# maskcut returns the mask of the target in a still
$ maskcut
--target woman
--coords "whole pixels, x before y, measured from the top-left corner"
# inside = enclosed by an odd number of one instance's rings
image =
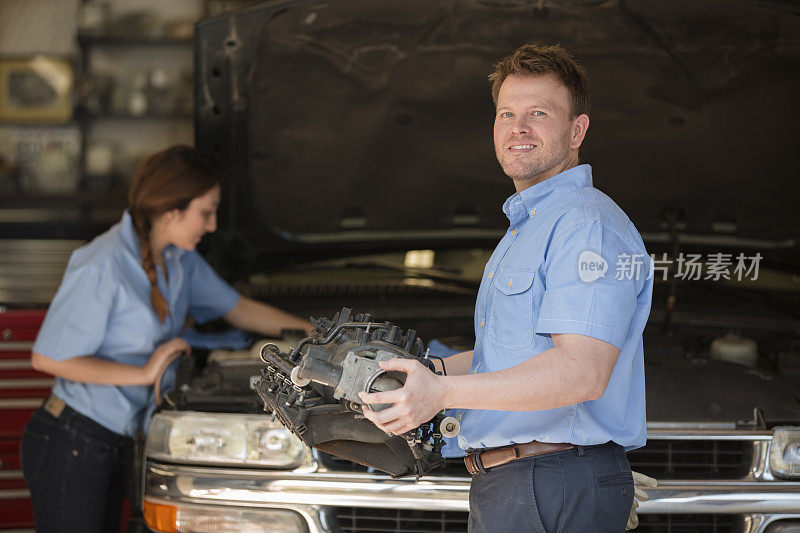
[[[221,198],[217,168],[197,150],[178,145],[148,157],[138,168],[129,196],[129,207],[118,224],[72,254],[61,284],[51,304],[33,348],[32,367],[57,377],[51,395],[27,423],[21,445],[22,469],[31,492],[37,531],[118,531],[122,497],[122,473],[129,439],[142,428],[144,415],[152,400],[153,385],[167,366],[182,353],[191,353],[191,346],[181,338],[188,316],[201,323],[221,318],[238,328],[274,337],[284,328],[311,330],[311,323],[240,295],[211,269],[195,248],[205,234],[216,230],[216,211]]]

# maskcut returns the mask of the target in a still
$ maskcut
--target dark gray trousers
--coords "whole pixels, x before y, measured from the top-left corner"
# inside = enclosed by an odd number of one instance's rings
[[[624,532],[633,497],[633,482],[630,466],[622,447],[613,442],[601,445],[580,447],[517,460],[474,475],[471,482],[469,528],[469,533],[491,533],[526,532],[545,533]]]

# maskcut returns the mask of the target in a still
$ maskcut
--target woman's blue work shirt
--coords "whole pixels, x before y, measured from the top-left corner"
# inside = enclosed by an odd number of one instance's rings
[[[140,245],[130,215],[126,210],[120,222],[72,254],[61,284],[51,304],[32,350],[58,361],[86,355],[142,367],[159,345],[183,333],[188,313],[199,323],[217,319],[229,312],[239,300],[238,292],[217,275],[199,253],[169,246],[163,254],[168,275],[166,280],[161,269],[157,267],[159,288],[168,302],[170,313],[163,324],[151,305],[149,280],[141,264]],[[57,378],[52,392],[75,410],[89,417],[116,433],[132,436],[142,427],[144,415],[152,399],[152,386],[121,386],[85,383]],[[174,382],[174,364],[164,377],[163,382]]]

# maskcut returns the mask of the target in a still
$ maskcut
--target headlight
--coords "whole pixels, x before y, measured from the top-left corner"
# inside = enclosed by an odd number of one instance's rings
[[[157,460],[227,465],[254,466],[285,468],[295,468],[311,461],[310,450],[296,437],[278,422],[273,422],[265,415],[216,414],[193,412],[162,412],[155,415],[152,419],[147,442],[147,456]]]
[[[770,448],[770,468],[773,474],[777,476],[789,478],[796,478],[800,477],[800,427],[787,427],[775,427]]]
[[[166,503],[145,500],[143,512],[148,527],[153,530],[164,533],[192,532],[199,533],[209,532],[286,533],[307,533],[306,521],[296,512],[282,509],[246,509],[170,502]]]

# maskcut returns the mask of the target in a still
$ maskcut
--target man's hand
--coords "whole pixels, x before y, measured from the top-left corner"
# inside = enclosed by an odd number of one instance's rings
[[[366,405],[363,410],[365,417],[385,432],[395,435],[399,435],[414,429],[423,423],[428,421],[444,408],[443,401],[444,394],[442,377],[435,374],[416,360],[402,358],[395,358],[378,363],[382,369],[388,371],[400,371],[406,373],[407,377],[403,387],[392,391],[371,393],[359,392],[360,399],[367,404],[393,404],[392,406],[376,413]]]

